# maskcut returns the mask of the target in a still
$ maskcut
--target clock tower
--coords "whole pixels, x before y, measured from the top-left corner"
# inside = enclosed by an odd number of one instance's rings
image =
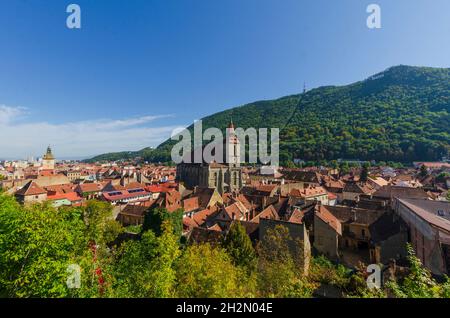
[[[55,168],[55,159],[52,153],[50,146],[48,146],[46,154],[43,156],[42,165],[42,169],[45,170],[54,170]]]

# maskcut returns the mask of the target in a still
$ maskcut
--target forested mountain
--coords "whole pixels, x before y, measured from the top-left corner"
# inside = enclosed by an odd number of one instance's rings
[[[280,128],[280,158],[283,164],[295,158],[307,160],[329,160],[342,158],[351,159],[408,162],[420,160],[437,160],[449,153],[450,149],[450,69],[403,66],[396,66],[360,82],[344,86],[329,86],[317,88],[302,94],[289,96],[274,100],[260,101],[214,114],[203,119],[203,128],[214,127],[225,129],[231,118],[238,127],[247,128],[276,127]],[[134,153],[146,160],[156,162],[170,162],[170,151],[175,141],[168,140],[152,151],[147,149]],[[108,159],[108,154],[91,160]],[[118,159],[116,155],[110,158]]]

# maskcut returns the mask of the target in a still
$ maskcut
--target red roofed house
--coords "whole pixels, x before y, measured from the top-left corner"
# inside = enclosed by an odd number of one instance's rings
[[[78,185],[75,189],[75,193],[76,192],[81,196],[86,199],[92,199],[100,197],[101,194],[104,187],[101,183],[83,183]]]
[[[323,187],[319,186],[310,186],[303,189],[292,189],[289,195],[290,198],[301,199],[305,200],[306,201],[317,201],[324,205],[328,205],[329,201],[327,192]]]
[[[181,199],[181,193],[175,190],[165,192],[162,196],[160,196],[157,202],[157,206],[164,208],[169,212],[173,212],[177,210],[182,208]]]
[[[24,187],[15,192],[15,196],[17,201],[22,204],[26,204],[39,203],[45,201],[47,198],[47,191],[42,188],[33,181],[29,181]]]
[[[200,209],[199,200],[199,198],[197,197],[192,197],[190,198],[184,199],[182,202],[183,211],[185,215],[191,216],[197,211]]]
[[[217,217],[217,220],[223,224],[223,222],[230,222],[234,220],[245,221],[247,221],[249,217],[249,212],[250,212],[240,201],[236,201],[236,202],[226,207],[223,207],[222,210]]]
[[[342,226],[340,221],[331,213],[323,206],[318,205],[316,209],[314,217],[314,242],[313,244],[317,251],[325,255],[331,259],[336,260],[339,258],[339,238],[342,234]]]
[[[103,199],[109,202],[114,205],[119,204],[123,204],[127,203],[147,201],[151,199],[152,195],[148,192],[141,188],[136,188],[134,189],[128,189],[124,190],[107,192],[103,192],[102,195]]]
[[[397,198],[394,202],[395,211],[405,222],[409,228],[409,239],[415,251],[416,256],[420,259],[423,265],[430,270],[433,274],[442,276],[445,274],[450,274],[450,220],[445,217],[450,208],[444,208],[445,202],[432,201],[417,199],[401,199]]]
[[[79,194],[75,192],[59,193],[53,191],[49,191],[47,195],[47,199],[48,201],[52,201],[52,205],[55,207],[63,206],[64,205],[68,206],[75,205],[82,203],[83,199]]]
[[[250,220],[250,222],[257,223],[259,223],[261,219],[279,220],[280,219],[278,214],[273,205],[270,205],[260,213],[256,215],[253,219]]]

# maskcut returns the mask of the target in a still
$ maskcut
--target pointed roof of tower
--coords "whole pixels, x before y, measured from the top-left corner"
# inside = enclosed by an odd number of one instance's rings
[[[228,126],[228,128],[233,129],[235,128],[234,125],[232,118],[231,119],[231,120]]]
[[[47,151],[43,158],[43,159],[47,160],[51,160],[55,159],[52,153],[50,145],[49,145],[47,149]]]

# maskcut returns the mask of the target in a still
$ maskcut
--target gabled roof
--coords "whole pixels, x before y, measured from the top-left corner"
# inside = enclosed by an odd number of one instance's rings
[[[401,201],[405,203],[408,203],[424,210],[430,213],[438,216],[448,220],[450,221],[450,202],[446,201],[442,201],[422,199],[402,199]]]
[[[210,203],[212,197],[217,191],[217,195],[218,194],[217,190],[214,188],[203,188],[197,187],[193,195],[194,196],[198,197],[200,206],[203,208],[207,208]],[[220,198],[222,197],[219,194]]]
[[[372,210],[362,209],[344,206],[322,206],[332,214],[342,223],[353,223],[358,224],[369,225],[376,221],[379,217],[386,212],[383,210]]]
[[[71,184],[62,184],[60,185],[53,185],[45,186],[44,189],[49,192],[53,192],[57,194],[70,193],[74,191],[75,186]]]
[[[292,213],[288,220],[289,222],[294,223],[302,224],[303,217],[304,215],[300,210],[296,209],[292,212]]]
[[[190,197],[192,198],[184,199],[182,202],[182,204],[184,212],[189,212],[194,211],[199,209],[199,202],[198,197]]]
[[[313,187],[308,187],[301,189],[292,189],[289,195],[295,197],[301,198],[305,198],[323,195],[327,195],[326,191],[323,187],[319,186],[311,186]]]
[[[269,206],[251,220],[249,221],[252,222],[259,223],[261,219],[268,219],[275,220],[279,220],[279,216],[275,209],[272,205],[269,205]]]
[[[334,180],[330,179],[323,185],[327,188],[342,189],[343,189],[345,185],[343,181],[339,180]]]
[[[192,216],[192,218],[197,225],[197,226],[201,226],[210,219],[211,219],[217,214],[217,210],[215,209],[210,209],[205,209],[196,213]]]
[[[145,188],[145,184],[143,184],[139,182],[132,182],[130,183],[126,185],[125,184],[125,189],[129,190],[132,189],[142,188],[143,189]]]
[[[194,220],[193,218],[189,217],[183,217],[183,226],[189,229],[191,229],[198,226],[198,225]]]
[[[255,205],[250,202],[245,195],[241,194],[240,193],[236,199],[237,200],[243,204],[248,210],[255,208]]]
[[[224,208],[224,210],[228,216],[230,220],[238,219],[242,219],[244,218],[246,213],[250,211],[239,201],[236,201],[236,202]]]
[[[65,193],[59,193],[47,196],[47,199],[51,201],[60,200],[66,199],[67,200],[72,202],[81,201],[83,198],[79,196],[80,195],[76,192],[69,192]]]
[[[367,184],[368,183],[354,182],[347,182],[345,186],[343,191],[346,192],[364,194],[369,194],[374,192],[374,189]]]
[[[428,198],[428,196],[424,190],[418,188],[402,187],[387,185],[374,192],[372,196],[386,199],[401,198]]]
[[[329,225],[331,227],[340,235],[342,235],[342,225],[339,219],[335,216],[324,206],[319,206],[315,212],[315,216],[316,216],[325,223]]]
[[[82,193],[101,192],[103,189],[104,188],[102,184],[100,183],[82,183],[77,186],[77,190],[78,188]]]
[[[148,209],[148,207],[137,205],[127,205],[123,210],[119,212],[119,215],[127,215],[134,216],[143,217]]]
[[[261,185],[257,186],[255,190],[257,194],[264,195],[270,195],[277,187],[278,189],[278,185],[270,184],[268,185]]]
[[[46,194],[48,192],[39,186],[33,181],[29,181],[26,185],[14,193],[17,195],[25,196],[34,195]]]
[[[405,206],[416,215],[430,224],[434,226],[442,229],[446,231],[450,232],[450,221],[436,215],[432,213],[421,207],[419,207],[403,199],[399,199],[400,204],[401,203]]]
[[[383,178],[381,177],[369,177],[372,182],[381,187],[389,184],[389,182]]]
[[[283,171],[283,175],[286,180],[291,180],[298,181],[306,183],[313,183],[320,184],[322,179],[322,177],[320,173],[313,171],[305,171],[293,170],[289,170],[287,171]]]
[[[119,191],[103,192],[102,194],[104,199],[108,201],[117,201],[136,198],[141,196],[145,196],[149,194],[148,192],[147,192],[143,189],[136,189],[134,190],[123,190]]]

